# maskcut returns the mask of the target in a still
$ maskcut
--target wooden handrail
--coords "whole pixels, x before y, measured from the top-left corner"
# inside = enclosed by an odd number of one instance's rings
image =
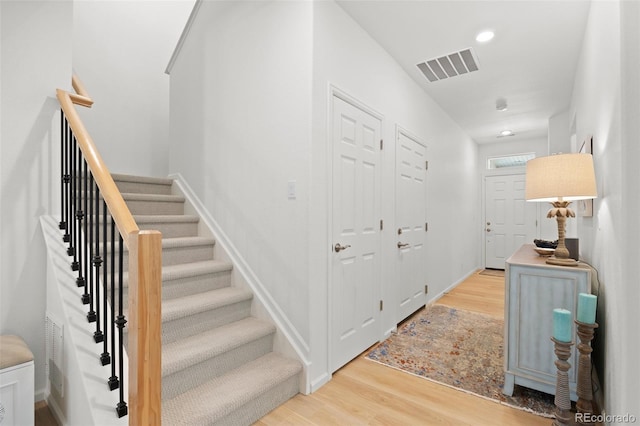
[[[72,86],[76,93],[68,93],[73,103],[89,108],[93,105],[93,101],[86,90],[84,86],[75,73],[72,77]]]
[[[128,327],[129,331],[128,341],[129,375],[128,395],[129,405],[129,425],[161,425],[161,302],[162,234],[157,231],[141,231],[137,225],[112,177],[75,109],[74,104],[91,107],[93,101],[76,75],[72,79],[72,85],[76,93],[71,93],[57,88],[57,97],[69,125],[112,217],[129,251]]]
[[[128,236],[133,233],[138,231],[139,229],[112,177],[74,107],[70,93],[61,89],[57,89],[57,97],[78,144],[84,155],[90,169],[113,218],[116,223],[118,229],[128,247]]]

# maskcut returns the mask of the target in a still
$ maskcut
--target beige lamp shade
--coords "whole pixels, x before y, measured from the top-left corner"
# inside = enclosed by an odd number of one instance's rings
[[[597,197],[597,190],[592,155],[588,154],[574,153],[576,154],[560,154],[536,158],[528,161],[526,167],[526,201],[547,201],[552,202],[560,199],[567,201],[586,199],[592,199]]]

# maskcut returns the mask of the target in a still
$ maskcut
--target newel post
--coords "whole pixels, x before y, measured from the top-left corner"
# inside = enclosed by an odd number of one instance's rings
[[[157,231],[148,231],[142,230],[129,234],[129,290],[128,301],[129,335],[128,339],[129,375],[129,425],[161,425],[161,419],[161,263],[162,251],[161,244],[162,234]]]

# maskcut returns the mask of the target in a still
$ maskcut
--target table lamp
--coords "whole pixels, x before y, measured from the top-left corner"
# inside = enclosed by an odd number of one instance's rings
[[[569,258],[569,252],[565,245],[565,226],[567,217],[575,217],[575,213],[568,207],[571,201],[597,198],[597,192],[593,162],[591,154],[574,153],[576,154],[558,154],[529,160],[526,165],[526,175],[525,194],[526,200],[538,202],[545,201],[550,202],[553,206],[547,214],[548,218],[556,217],[558,230],[558,244],[553,256],[547,258],[547,263],[556,265],[569,266],[575,266],[579,263],[573,259]]]

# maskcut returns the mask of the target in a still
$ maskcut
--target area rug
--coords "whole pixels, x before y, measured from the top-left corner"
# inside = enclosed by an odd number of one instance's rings
[[[553,417],[554,405],[553,396],[515,385],[514,395],[510,397],[501,393],[504,382],[503,357],[503,320],[483,314],[460,310],[442,305],[433,305],[427,309],[419,312],[399,327],[398,331],[367,354],[366,358],[427,379],[510,406],[547,417]]]

